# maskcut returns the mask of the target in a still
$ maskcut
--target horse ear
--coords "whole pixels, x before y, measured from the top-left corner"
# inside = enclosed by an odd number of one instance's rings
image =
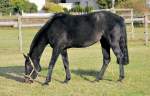
[[[29,57],[23,53],[24,58],[27,59]]]

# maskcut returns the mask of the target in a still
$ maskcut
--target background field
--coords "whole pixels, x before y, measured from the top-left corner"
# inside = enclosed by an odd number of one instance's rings
[[[112,60],[104,76],[105,80],[98,82],[92,82],[95,78],[97,73],[100,69],[102,64],[102,59],[101,48],[98,43],[90,47],[82,49],[69,49],[69,55],[70,67],[72,75],[72,80],[67,84],[62,84],[62,82],[65,78],[64,68],[60,57],[58,60],[53,73],[52,83],[48,86],[41,86],[41,83],[44,82],[47,72],[47,68],[48,64],[51,54],[51,48],[48,46],[44,52],[41,61],[42,69],[41,76],[37,79],[35,83],[31,84],[27,84],[23,83],[24,59],[22,55],[19,51],[18,44],[18,30],[10,28],[0,28],[0,96],[150,96],[150,46],[144,46],[143,36],[144,36],[143,32],[144,32],[143,28],[136,28],[135,39],[128,41],[129,48],[130,64],[125,67],[126,71],[126,77],[123,83],[115,82],[118,78],[118,65],[116,64],[116,60],[114,54],[112,52]],[[23,46],[24,54],[28,52],[31,41],[38,29],[32,29],[23,29]]]

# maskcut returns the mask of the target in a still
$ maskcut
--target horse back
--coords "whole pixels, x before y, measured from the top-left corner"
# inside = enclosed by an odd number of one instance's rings
[[[49,34],[50,38],[56,39],[52,41],[61,42],[62,42],[66,44],[71,47],[86,47],[91,45],[95,43],[100,40],[102,35],[106,33],[109,34],[109,33],[115,25],[117,23],[121,21],[121,18],[118,16],[112,13],[108,12],[95,12],[97,13],[92,13],[85,15],[79,15],[75,16],[73,15],[69,15],[61,13],[54,15],[53,19],[51,23],[52,23],[49,30]]]

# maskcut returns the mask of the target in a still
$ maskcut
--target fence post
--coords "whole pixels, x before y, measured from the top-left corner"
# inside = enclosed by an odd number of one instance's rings
[[[22,25],[21,16],[19,14],[18,19],[18,24],[19,36],[18,35],[19,43],[19,47],[21,53],[23,51],[22,46],[23,46],[22,37]]]
[[[145,45],[148,45],[148,38],[149,40],[148,35],[148,15],[146,13],[144,17],[145,30],[144,34],[145,40]]]
[[[131,38],[133,41],[134,37],[134,26],[133,13],[133,9],[131,9],[131,27],[132,25],[131,34]]]

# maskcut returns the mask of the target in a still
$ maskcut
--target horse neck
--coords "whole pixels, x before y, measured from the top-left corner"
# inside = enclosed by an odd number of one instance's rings
[[[33,60],[40,60],[42,54],[46,45],[36,45],[34,48],[33,47],[29,53],[29,57]]]
[[[48,41],[46,37],[44,37],[46,36],[38,33],[37,34],[34,38],[31,45],[30,49],[29,54],[28,54],[34,64],[35,68],[39,69],[40,64],[39,64],[41,56],[45,48],[48,43],[47,41]]]

